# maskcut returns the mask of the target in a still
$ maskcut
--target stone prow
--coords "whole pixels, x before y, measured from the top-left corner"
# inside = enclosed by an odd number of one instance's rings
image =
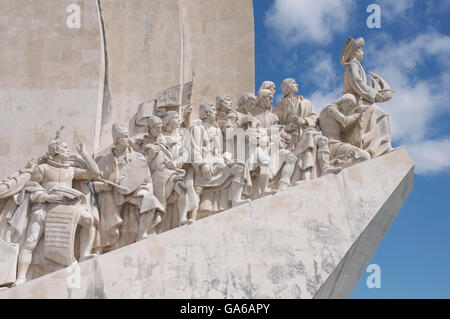
[[[64,269],[36,279],[17,287],[0,293],[0,298],[314,298],[345,298],[349,296],[393,220],[412,189],[414,176],[414,164],[404,148],[399,148],[383,156],[346,169],[337,175],[328,175],[299,185],[201,220],[193,224],[175,229],[81,263],[69,271]]]

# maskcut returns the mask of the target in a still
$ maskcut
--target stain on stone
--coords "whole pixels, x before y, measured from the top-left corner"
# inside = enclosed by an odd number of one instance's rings
[[[281,283],[282,281],[293,278],[294,277],[296,272],[295,271],[292,267],[288,267],[280,265],[273,265],[267,274],[267,276],[271,281],[272,283],[276,285]]]
[[[138,272],[136,278],[138,280],[146,280],[152,277],[153,273],[155,269],[159,264],[157,263],[152,263],[142,262],[138,261],[137,268],[138,268]]]
[[[133,263],[133,259],[129,256],[124,256],[123,262],[123,266],[126,267],[133,267],[137,266]]]
[[[335,267],[335,264],[333,256],[331,251],[328,247],[324,247],[322,250],[321,254],[322,258],[321,266],[324,271],[328,274],[332,272]]]
[[[99,266],[98,265],[98,261],[95,259],[93,260],[94,264],[94,271],[88,282],[88,287],[86,292],[85,299],[107,299],[107,297],[105,293],[105,289],[104,284]]]

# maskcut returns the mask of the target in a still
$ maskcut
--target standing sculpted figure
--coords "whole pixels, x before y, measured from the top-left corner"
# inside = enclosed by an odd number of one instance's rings
[[[341,141],[341,132],[348,126],[353,124],[361,119],[364,107],[356,107],[356,101],[354,96],[350,94],[345,94],[336,102],[328,104],[321,112],[319,118],[320,125],[323,135],[328,138],[328,144],[330,151],[330,162],[334,165],[344,168],[358,163],[370,159],[371,157],[369,153],[353,145]],[[344,115],[350,113],[350,109],[354,112],[350,115]]]
[[[162,224],[166,227],[160,230],[162,231],[168,230],[184,224],[190,223],[194,220],[187,218],[187,213],[193,205],[189,205],[189,198],[187,193],[186,176],[186,171],[181,167],[189,160],[189,153],[177,143],[171,146],[162,132],[163,126],[163,121],[156,116],[149,117],[147,126],[148,132],[139,144],[141,144],[141,150],[146,157],[149,164],[153,182],[155,195],[163,205],[166,210],[166,217]],[[168,111],[165,116],[174,116],[179,112],[173,111]],[[175,204],[176,208],[169,207]],[[167,220],[168,224],[164,225]],[[179,120],[177,125],[179,128]],[[171,126],[175,123],[170,123]]]
[[[186,184],[186,190],[188,198],[188,210],[190,212],[190,220],[195,222],[199,206],[199,198],[195,191],[193,182],[194,182],[194,168],[189,164],[190,154],[189,150],[186,145],[188,144],[187,139],[189,136],[189,132],[185,123],[186,121],[186,116],[181,123],[179,112],[173,111],[168,111],[163,117],[163,134],[168,144],[175,159],[186,172],[185,182]],[[186,114],[186,108],[183,113]],[[192,108],[188,111],[192,112]]]
[[[289,78],[282,81],[282,89],[284,97],[274,107],[274,113],[278,115],[281,124],[285,126],[286,132],[292,135],[292,142],[294,153],[298,158],[296,171],[294,174],[293,181],[309,180],[329,173],[339,173],[341,169],[329,165],[329,151],[327,138],[323,136],[318,127],[318,117],[311,102],[300,95],[296,95],[298,92],[298,85],[295,79]]]
[[[100,210],[100,221],[101,245],[105,251],[122,247],[156,234],[156,227],[161,223],[166,213],[161,203],[153,194],[153,186],[149,168],[145,156],[133,150],[133,143],[129,138],[128,129],[121,124],[115,122],[112,128],[113,146],[110,153],[98,160],[103,179],[109,183],[95,182],[95,189],[98,195]],[[117,186],[111,186],[111,182]]]
[[[255,105],[257,99],[253,93],[248,92],[243,94],[242,94],[238,102],[238,107],[236,110],[238,127],[245,131],[246,163],[251,174],[254,175],[252,185],[254,194],[253,198],[257,198],[266,195],[275,193],[269,187],[270,175],[270,153],[269,148],[270,142],[270,138],[265,128],[261,128],[260,122],[252,115]]]
[[[251,180],[245,163],[242,163],[231,160],[231,155],[223,150],[224,137],[222,131],[218,126],[216,109],[214,104],[208,102],[200,105],[199,114],[201,121],[191,128],[191,138],[189,148],[192,154],[191,157],[192,166],[194,169],[194,186],[200,197],[200,206],[199,210],[208,213],[216,213],[249,201],[242,199],[243,192],[247,194],[251,191]]]
[[[356,146],[365,150],[370,154],[372,158],[382,155],[392,150],[390,134],[390,118],[383,110],[374,103],[379,103],[387,101],[392,98],[393,92],[386,81],[381,77],[373,73],[369,76],[372,82],[369,84],[366,73],[360,62],[364,56],[364,38],[359,38],[355,39],[349,38],[345,44],[343,52],[341,56],[341,64],[346,67],[343,83],[343,94],[352,94],[355,98],[358,104],[366,107],[360,120],[354,125],[348,127],[344,135],[344,141]]]
[[[99,168],[93,159],[87,155],[83,141],[79,142],[78,151],[86,164],[88,169],[77,168],[71,165],[71,156],[67,146],[60,138],[61,131],[58,132],[54,140],[49,144],[47,156],[45,163],[35,166],[28,186],[32,188],[30,197],[32,205],[28,226],[25,236],[25,240],[19,255],[18,264],[17,279],[14,285],[19,285],[25,283],[27,273],[32,260],[33,252],[45,232],[45,254],[47,258],[55,258],[49,252],[54,249],[58,250],[61,244],[55,245],[54,241],[61,240],[65,242],[67,234],[60,238],[56,237],[58,233],[53,228],[52,220],[64,220],[68,219],[67,223],[74,223],[80,225],[80,262],[94,256],[91,252],[96,233],[94,224],[98,216],[93,215],[92,211],[85,205],[86,199],[83,193],[73,188],[73,181],[78,180],[89,180],[97,178],[100,174]],[[69,249],[73,251],[73,247],[66,247],[62,253],[70,255]],[[74,237],[75,230],[73,227],[71,231]],[[51,219],[47,216],[52,213]],[[69,266],[71,261],[64,265]],[[56,257],[54,261],[59,262]]]
[[[258,138],[262,141],[268,140],[270,144],[266,149],[270,160],[270,167],[269,176],[272,181],[277,177],[279,177],[278,187],[274,187],[272,188],[281,190],[287,188],[291,183],[291,178],[293,174],[297,157],[290,151],[286,149],[290,141],[290,135],[285,133],[279,123],[279,119],[277,115],[271,112],[273,97],[273,91],[267,89],[263,89],[259,91],[256,103],[253,112],[254,118],[258,121],[260,128],[258,131]],[[264,148],[264,143],[259,144]]]
[[[216,97],[217,115],[217,121],[219,126],[223,131],[229,120],[229,115],[233,110],[233,104],[231,100],[231,96],[228,94],[221,94]]]

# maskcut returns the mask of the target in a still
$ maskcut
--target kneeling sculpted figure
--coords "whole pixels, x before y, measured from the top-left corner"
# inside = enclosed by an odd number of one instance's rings
[[[319,118],[319,122],[323,135],[328,138],[328,144],[330,151],[330,164],[344,168],[372,158],[369,153],[353,145],[341,141],[341,132],[348,126],[353,124],[361,119],[365,107],[356,107],[356,101],[353,95],[349,94],[344,94],[337,102],[328,104],[321,112]],[[353,114],[347,116],[346,113],[350,113],[350,110],[354,110]]]

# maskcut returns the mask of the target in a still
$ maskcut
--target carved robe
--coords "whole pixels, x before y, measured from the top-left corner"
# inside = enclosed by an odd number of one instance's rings
[[[149,230],[154,230],[165,216],[165,210],[161,203],[153,194],[153,184],[149,173],[149,177],[142,180],[142,184],[135,190],[131,194],[125,195],[119,192],[117,188],[113,188],[112,191],[100,192],[98,194],[100,213],[100,224],[101,246],[107,250],[113,248],[123,247],[136,241],[138,231],[140,215],[147,214],[146,223],[145,227]],[[117,183],[120,176],[121,169],[133,161],[146,159],[143,155],[130,149],[123,154],[117,154],[113,148],[112,152],[98,160],[98,164],[104,179]]]
[[[296,157],[297,155],[297,170],[303,171],[310,170],[312,171],[312,178],[320,176],[319,163],[317,157],[319,152],[318,147],[318,141],[324,138],[317,127],[318,117],[311,102],[301,96],[290,96],[284,98],[274,106],[273,112],[278,115],[280,119],[280,123],[285,125],[285,129],[287,133],[291,134],[292,138],[293,152]],[[291,120],[293,114],[306,121],[306,126],[300,127]],[[298,181],[298,174],[296,171],[294,181]]]
[[[366,73],[358,60],[352,60],[346,64],[346,69],[344,74],[343,87],[343,94],[350,94],[354,95],[357,101],[361,101],[362,105],[369,107],[364,112],[362,117],[356,124],[349,127],[343,134],[343,141],[368,151],[372,158],[382,155],[392,149],[390,134],[390,118],[378,105],[374,104],[377,90],[368,85]]]
[[[191,128],[191,136],[190,145],[186,146],[191,149],[192,155],[191,159],[194,170],[194,186],[198,194],[200,194],[200,205],[199,212],[204,211],[210,213],[216,213],[231,208],[231,191],[230,186],[232,182],[239,183],[244,186],[244,194],[250,194],[251,190],[251,179],[245,163],[236,163],[226,162],[224,156],[230,156],[229,153],[223,153],[223,143],[224,137],[221,129],[213,126],[207,128],[199,122]],[[201,171],[201,165],[207,164],[211,169],[211,179],[206,178]]]

